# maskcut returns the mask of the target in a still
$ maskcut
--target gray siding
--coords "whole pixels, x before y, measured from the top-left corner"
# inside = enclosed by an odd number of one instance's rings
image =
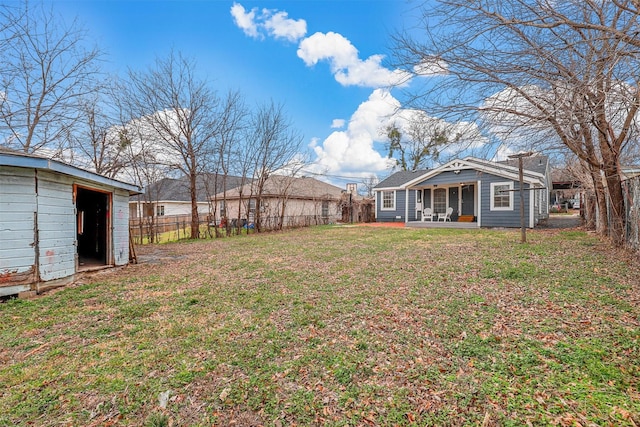
[[[508,211],[494,211],[490,210],[491,196],[491,183],[504,182],[511,182],[507,179],[489,174],[483,174],[483,179],[481,183],[481,189],[482,193],[480,211],[481,209],[481,226],[486,227],[520,227],[520,195],[518,191],[514,191],[513,200],[513,209]],[[525,207],[525,217],[527,228],[529,225],[529,203],[530,191],[525,191],[524,195]],[[514,182],[514,189],[519,189],[519,182]],[[529,185],[525,183],[525,189],[529,188]]]
[[[475,182],[479,179],[487,175],[479,171],[466,169],[467,170],[461,170],[459,174],[455,174],[454,172],[450,171],[446,171],[439,174],[435,176],[416,184],[416,186],[431,185],[457,184],[461,182]]]
[[[405,222],[405,215],[406,199],[405,190],[395,190],[395,210],[393,211],[381,210],[382,202],[382,191],[376,191],[376,217],[378,222]],[[414,196],[414,209],[415,207],[415,194]],[[396,218],[398,216],[401,218]]]
[[[40,278],[44,281],[48,281],[71,276],[75,273],[76,257],[75,239],[76,235],[76,225],[75,206],[73,202],[73,189],[71,178],[49,172],[39,171],[38,176],[38,193],[37,197],[38,213]]]
[[[409,202],[408,221],[416,221],[421,219],[421,215],[420,210],[416,210],[416,200],[417,190],[409,190]],[[404,216],[404,211],[400,214]]]
[[[36,209],[35,174],[32,169],[9,167],[0,167],[0,188],[2,192],[0,196],[0,277],[4,278],[1,287],[34,282],[35,278],[35,255],[34,242],[35,238],[34,221]]]

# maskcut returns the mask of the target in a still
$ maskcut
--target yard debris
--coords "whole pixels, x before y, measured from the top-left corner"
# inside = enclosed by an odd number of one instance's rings
[[[172,392],[172,390],[167,390],[165,391],[160,393],[158,399],[160,408],[165,409],[167,408],[168,402]]]

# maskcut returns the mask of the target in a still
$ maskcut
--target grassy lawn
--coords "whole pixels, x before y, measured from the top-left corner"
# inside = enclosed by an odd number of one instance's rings
[[[527,245],[519,244],[519,230],[425,230],[360,227],[316,227],[297,231],[137,248],[143,263],[92,275],[79,284],[30,300],[14,300],[0,305],[0,426],[99,426],[324,425],[328,426],[483,425],[636,426],[640,419],[640,264],[579,230],[529,231]]]

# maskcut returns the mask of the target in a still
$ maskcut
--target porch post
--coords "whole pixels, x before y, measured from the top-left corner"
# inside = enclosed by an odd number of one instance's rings
[[[407,188],[405,188],[405,223],[408,223],[409,205],[409,189]]]
[[[481,227],[481,223],[482,201],[482,195],[481,180],[478,180],[477,183],[476,187],[477,197],[477,225],[479,229]]]

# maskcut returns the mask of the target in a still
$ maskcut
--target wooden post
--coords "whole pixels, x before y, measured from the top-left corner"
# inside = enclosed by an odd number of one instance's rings
[[[531,156],[534,153],[530,152],[526,152],[508,156],[510,158],[518,158],[519,162],[519,183],[520,203],[520,212],[521,234],[521,243],[526,243],[526,228],[524,210],[524,194],[523,163],[523,158]]]

